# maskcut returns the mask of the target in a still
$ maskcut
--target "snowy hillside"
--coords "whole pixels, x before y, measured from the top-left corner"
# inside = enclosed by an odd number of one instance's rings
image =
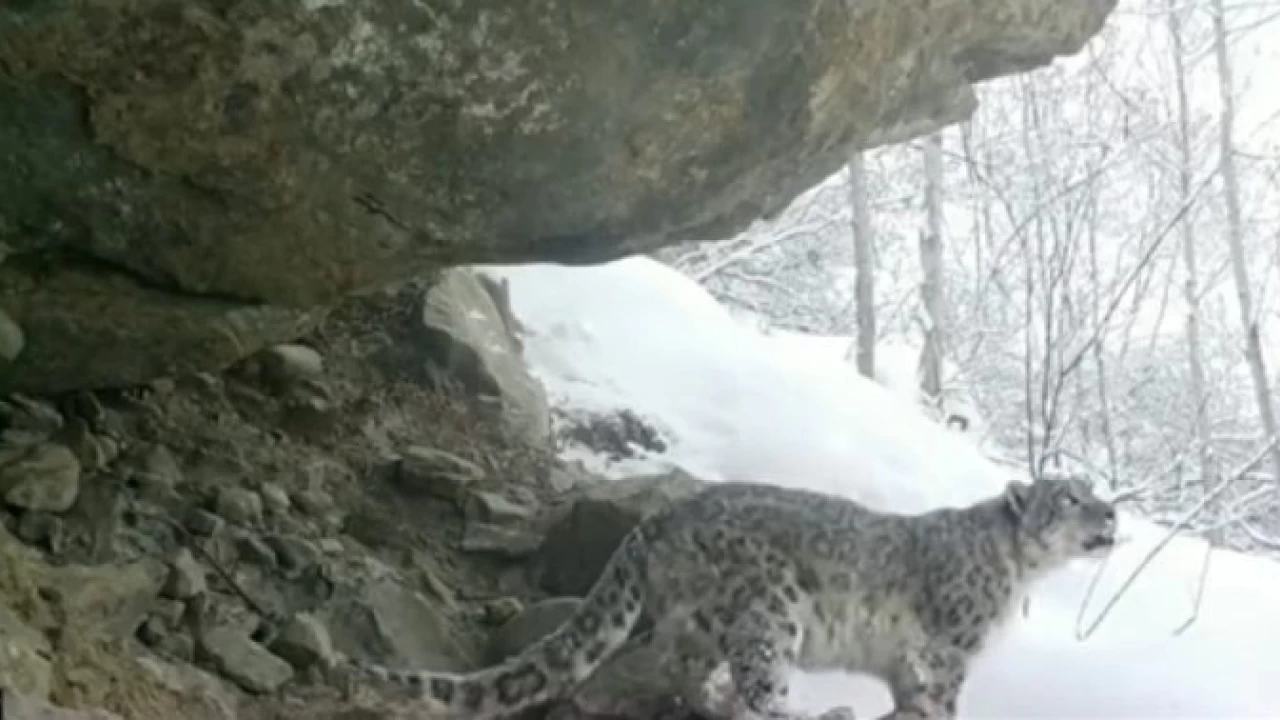
[[[969,439],[930,421],[894,393],[860,377],[834,353],[769,337],[735,320],[691,280],[648,259],[631,259],[593,268],[545,266],[486,268],[510,281],[515,312],[527,329],[526,356],[559,408],[572,412],[599,412],[628,408],[656,426],[669,442],[665,453],[602,468],[618,476],[675,464],[710,480],[756,480],[839,493],[879,508],[907,512],[967,503],[1000,491],[1011,472],[987,462]],[[1045,581],[1032,596],[1029,611],[978,663],[961,703],[962,716],[989,718],[1280,717],[1280,612],[1280,565],[1230,552],[1215,553],[1199,618],[1182,635],[1173,633],[1191,614],[1204,548],[1200,541],[1178,539],[1147,568],[1092,637],[1079,642],[1074,635],[1078,608],[1100,564],[1083,562]],[[795,701],[810,710],[851,703],[861,718],[881,713],[890,708],[887,692],[875,681],[831,675],[799,679]],[[1162,535],[1156,527],[1127,516],[1123,528],[1134,538],[1108,561],[1085,619],[1090,621]]]

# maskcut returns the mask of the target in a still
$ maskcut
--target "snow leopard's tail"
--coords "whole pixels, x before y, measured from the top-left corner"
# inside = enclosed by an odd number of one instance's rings
[[[642,610],[643,536],[638,527],[626,536],[577,610],[564,624],[517,655],[497,665],[471,673],[455,674],[416,670],[399,670],[351,661],[347,663],[358,677],[372,680],[374,684],[391,684],[413,696],[404,708],[432,720],[489,720],[503,717],[550,700],[565,698],[610,655],[625,643]]]

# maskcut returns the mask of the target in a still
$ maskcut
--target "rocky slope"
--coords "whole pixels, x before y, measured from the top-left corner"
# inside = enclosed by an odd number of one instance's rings
[[[1032,68],[1079,49],[1100,27],[1116,0],[863,0],[859,2],[774,3],[571,0],[556,3],[489,0],[318,0],[284,3],[262,0],[60,0],[0,4],[0,391],[54,392],[138,385],[157,378],[220,370],[263,347],[310,332],[336,298],[441,267],[486,261],[593,261],[691,239],[720,239],[773,212],[840,166],[848,151],[921,134],[967,115],[974,103],[970,83]]]
[[[375,687],[346,697],[325,671],[336,652],[397,665],[450,669],[472,668],[516,651],[566,616],[627,528],[659,503],[697,489],[692,477],[664,476],[611,485],[554,462],[546,398],[537,382],[524,373],[504,296],[465,270],[454,270],[432,283],[412,283],[343,304],[298,343],[271,347],[220,373],[158,379],[144,386],[47,396],[9,394],[0,403],[0,686],[7,689],[5,718],[83,720],[94,718],[225,720],[231,718],[388,718]],[[646,676],[631,673],[625,660],[583,691],[597,702],[637,693]]]

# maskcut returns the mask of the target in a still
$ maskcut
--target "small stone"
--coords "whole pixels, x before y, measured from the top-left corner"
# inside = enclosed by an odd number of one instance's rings
[[[275,512],[282,513],[287,512],[290,508],[292,503],[288,494],[283,487],[275,483],[264,483],[259,490],[262,500],[265,504],[265,506]]]
[[[34,511],[65,512],[73,506],[79,494],[81,467],[74,453],[64,445],[47,443],[30,448],[21,458],[0,468],[0,488],[8,488],[5,494],[5,502],[12,506]]]
[[[401,487],[409,491],[425,493],[449,499],[460,499],[462,490],[484,477],[483,469],[471,462],[446,451],[420,446],[411,446],[403,452],[397,475],[397,479]]]
[[[149,497],[159,499],[172,496],[182,481],[182,472],[177,460],[169,449],[163,445],[155,444],[142,451],[138,461],[138,466],[133,473],[133,477],[143,494]]]
[[[314,616],[304,613],[299,613],[289,620],[275,640],[270,649],[276,654],[290,662],[296,669],[304,669],[318,663],[328,666],[334,658],[334,650],[328,629]]]
[[[325,491],[317,488],[313,488],[292,493],[292,502],[301,510],[309,515],[318,516],[325,514],[334,507],[334,501],[331,495]]]
[[[278,383],[288,383],[304,379],[320,377],[324,372],[323,359],[319,352],[307,346],[299,344],[280,344],[266,350],[262,357],[262,367],[268,381]]]
[[[267,542],[276,553],[283,568],[293,574],[299,574],[320,562],[321,555],[316,546],[299,537],[290,535],[274,535],[267,538]]]
[[[236,538],[236,547],[238,555],[244,561],[266,568],[275,568],[278,564],[277,554],[265,541],[255,535],[246,533]]]
[[[184,662],[190,662],[194,660],[195,654],[195,640],[188,635],[182,633],[172,632],[163,637],[155,649],[163,654]]]
[[[23,513],[17,524],[16,533],[22,540],[33,545],[42,545],[55,554],[60,553],[64,547],[64,530],[62,520],[54,515],[43,512],[32,511]]]
[[[85,420],[79,417],[72,417],[68,422],[64,435],[67,445],[75,454],[84,470],[90,472],[102,469],[114,460],[118,452],[118,445],[108,437],[94,434]]]
[[[183,600],[202,594],[207,590],[207,582],[204,569],[187,548],[181,548],[169,564],[169,573],[161,595],[165,597]]]
[[[4,310],[0,308],[0,366],[15,360],[25,347],[25,336],[21,327]]]
[[[527,520],[532,517],[534,513],[532,509],[524,505],[512,501],[497,493],[481,491],[472,491],[467,494],[467,500],[465,506],[465,514],[469,521],[479,522],[483,521],[499,523],[519,523]]]
[[[155,616],[151,616],[139,627],[138,634],[138,639],[149,647],[155,648],[161,644],[169,633],[168,627],[162,618]]]
[[[335,538],[324,538],[318,541],[319,548],[325,555],[339,555],[345,550],[343,543],[339,540]]]
[[[200,643],[201,649],[209,656],[217,670],[248,692],[261,694],[273,692],[292,679],[294,672],[289,663],[273,654],[260,645],[254,642],[241,630],[229,627],[218,627],[205,632]]]
[[[257,526],[261,523],[263,512],[262,499],[259,494],[247,489],[235,487],[224,487],[220,491],[215,502],[215,510],[217,514],[234,524],[249,527]]]
[[[530,556],[541,544],[544,537],[531,529],[480,522],[472,523],[468,522],[465,528],[460,547],[466,552],[494,554],[514,559]]]
[[[488,602],[483,606],[482,617],[485,624],[493,626],[501,626],[522,612],[524,604],[516,597],[504,597]]]
[[[194,534],[204,537],[212,537],[220,532],[226,521],[222,518],[206,510],[196,508],[191,511],[187,519],[187,527]]]

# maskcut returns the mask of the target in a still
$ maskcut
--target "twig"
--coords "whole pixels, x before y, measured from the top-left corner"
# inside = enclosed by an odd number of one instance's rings
[[[1212,542],[1206,540],[1206,549],[1199,576],[1199,580],[1193,606],[1189,617],[1173,632],[1173,636],[1181,636],[1198,618],[1207,582],[1207,577],[1214,548]]]
[[[1279,438],[1273,437],[1254,456],[1234,472],[1227,476],[1178,521],[1169,530],[1161,539],[1143,558],[1133,572],[1129,575],[1116,593],[1104,606],[1091,625],[1082,634],[1077,622],[1076,635],[1078,640],[1088,639],[1093,633],[1122,597],[1131,587],[1141,573],[1174,537],[1202,512],[1234,482],[1243,476],[1266,457],[1276,445]],[[1090,598],[1091,592],[1085,596],[1078,618],[1084,616],[1084,607]]]
[[[1280,550],[1280,539],[1275,538],[1265,534],[1246,521],[1241,521],[1240,526],[1245,533],[1251,540],[1271,550]]]

